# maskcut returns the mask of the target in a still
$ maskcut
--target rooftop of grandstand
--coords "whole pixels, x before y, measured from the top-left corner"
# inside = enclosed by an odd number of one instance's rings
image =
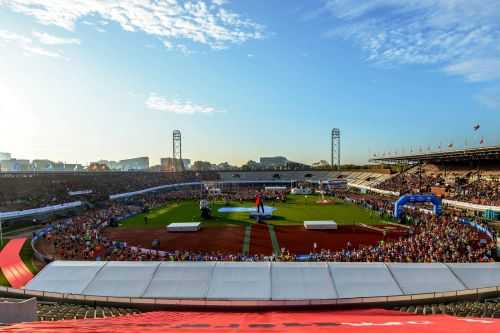
[[[386,163],[407,163],[430,162],[446,162],[459,161],[482,160],[500,160],[500,145],[495,146],[481,147],[454,149],[444,149],[441,151],[419,152],[415,153],[398,155],[378,156],[371,158],[369,162]]]
[[[499,263],[453,264],[431,263],[365,263],[313,262],[303,263],[273,262],[110,262],[55,261],[47,266],[26,286],[26,290],[76,294],[92,296],[185,299],[228,300],[290,300],[327,299],[407,295],[436,292],[447,292],[470,289],[494,287],[500,285],[500,267]]]

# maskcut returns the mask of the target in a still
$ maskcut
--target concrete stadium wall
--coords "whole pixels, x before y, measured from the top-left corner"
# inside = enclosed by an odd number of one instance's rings
[[[32,297],[28,299],[8,299],[4,300],[0,299],[0,323],[9,324],[24,322],[31,322],[37,320],[36,312],[37,308],[37,302],[36,298]]]

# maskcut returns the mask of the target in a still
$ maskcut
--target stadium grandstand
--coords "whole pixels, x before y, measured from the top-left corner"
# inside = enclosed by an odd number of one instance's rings
[[[80,320],[90,323],[98,318],[114,321],[114,317],[135,318],[139,324],[141,316],[152,316],[161,322],[162,315],[157,310],[178,311],[201,309],[216,311],[233,308],[248,311],[272,309],[309,311],[321,321],[334,315],[334,309],[352,308],[383,309],[380,315],[398,314],[416,316],[447,314],[488,318],[500,317],[500,266],[497,262],[497,216],[498,184],[494,177],[498,161],[488,160],[481,164],[481,173],[466,160],[452,162],[428,159],[399,173],[366,171],[248,171],[153,173],[149,172],[97,173],[6,173],[1,175],[1,216],[5,235],[12,239],[0,254],[27,272],[26,282],[16,282],[19,275],[4,265],[2,271],[0,294],[12,309],[26,307],[34,320],[43,321],[76,320],[69,325],[77,330]],[[394,216],[396,200],[401,194],[433,193],[443,199],[443,214],[433,215],[428,203],[405,206],[403,216]],[[227,216],[219,212],[220,207],[252,207],[256,193],[277,211],[268,222],[250,221],[247,214],[233,213]],[[201,230],[185,233],[169,233],[165,228],[169,223],[201,221]],[[306,230],[303,225],[308,220],[325,220],[333,218],[338,226],[333,230]],[[452,200],[460,199],[467,204],[476,204],[479,196],[481,205],[491,205],[494,215],[486,216],[484,210],[454,206]],[[212,213],[211,219],[203,220],[198,213],[198,201],[207,197]],[[447,176],[464,178],[457,191],[441,173],[445,164]],[[330,189],[325,185],[338,180],[345,181],[346,187]],[[308,187],[310,195],[294,195],[292,189]],[[213,325],[195,317],[199,325]],[[20,235],[31,239],[18,242]],[[351,314],[362,316],[362,310]]]
[[[444,152],[402,156],[395,156],[373,159],[374,162],[410,165],[405,172],[396,175],[380,183],[375,187],[382,190],[392,191],[402,194],[410,192],[432,192],[444,199],[487,206],[500,206],[500,146],[458,150]]]
[[[0,0],[0,333],[500,333],[500,0],[253,0]]]

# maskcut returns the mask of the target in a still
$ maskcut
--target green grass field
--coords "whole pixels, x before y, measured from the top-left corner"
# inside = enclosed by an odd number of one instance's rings
[[[316,196],[289,196],[287,202],[274,204],[270,201],[266,201],[265,204],[277,208],[273,215],[273,219],[266,222],[275,225],[302,225],[304,220],[334,220],[339,224],[352,224],[356,223],[375,224],[380,224],[384,222],[378,214],[374,212],[343,201],[335,201],[335,203],[326,205],[317,203],[320,197]],[[144,224],[144,214],[135,216],[121,222],[122,226],[128,228],[158,228],[176,222],[182,222],[201,221],[199,210],[198,201],[184,201],[177,203],[169,203],[163,207],[151,210],[148,214],[148,224]],[[243,207],[252,207],[255,205],[251,202],[229,202],[227,205],[222,202],[211,203],[213,219],[204,222],[203,225],[207,227],[239,225],[244,225],[255,222],[249,218],[248,213],[217,213],[218,208],[226,206]]]

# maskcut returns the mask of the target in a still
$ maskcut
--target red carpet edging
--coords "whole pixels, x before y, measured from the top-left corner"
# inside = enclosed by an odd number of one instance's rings
[[[17,239],[13,239],[9,241],[0,253],[0,267],[2,272],[7,280],[13,288],[21,288],[25,286],[33,277],[32,273],[21,259],[20,254],[22,248],[27,239],[28,238],[19,238]]]

